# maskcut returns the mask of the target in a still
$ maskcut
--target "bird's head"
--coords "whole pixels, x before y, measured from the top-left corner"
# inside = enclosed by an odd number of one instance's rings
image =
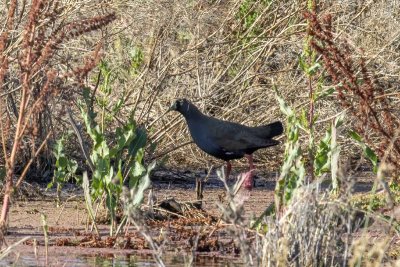
[[[176,100],[175,100],[171,106],[170,105],[169,111],[177,111],[183,114],[189,111],[190,105],[191,103],[186,99],[178,99]]]

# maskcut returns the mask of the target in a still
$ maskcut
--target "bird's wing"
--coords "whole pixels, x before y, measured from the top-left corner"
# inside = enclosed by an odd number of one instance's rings
[[[278,141],[271,139],[263,139],[255,135],[251,128],[240,124],[223,121],[219,121],[218,123],[214,123],[212,127],[209,128],[209,134],[210,139],[217,145],[226,151],[242,151],[261,148],[275,145],[279,143]]]

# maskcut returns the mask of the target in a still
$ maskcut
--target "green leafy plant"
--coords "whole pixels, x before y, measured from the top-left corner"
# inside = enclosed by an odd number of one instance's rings
[[[331,164],[332,158],[334,153],[337,153],[338,148],[334,139],[336,136],[332,133],[339,127],[343,124],[344,114],[343,112],[341,115],[335,118],[331,125],[327,130],[324,137],[320,141],[316,149],[314,160],[314,172],[317,177],[331,170]]]
[[[120,109],[122,105],[119,100],[114,105],[110,100],[112,92],[112,85],[117,78],[115,73],[106,61],[102,60],[99,66],[101,76],[98,78],[102,78],[102,82],[99,87],[99,90],[103,93],[96,96],[96,102],[99,107],[101,111],[101,129],[103,133],[105,128],[107,124],[111,122],[113,117]],[[108,110],[112,110],[114,112],[108,112]]]
[[[285,144],[284,161],[281,169],[281,173],[276,186],[275,193],[275,200],[276,210],[279,211],[291,198],[295,189],[304,183],[305,175],[305,169],[303,157],[303,152],[299,140],[299,133],[302,126],[299,118],[294,110],[287,105],[276,89],[276,97],[279,103],[281,111],[286,117],[286,135],[287,139]]]
[[[130,60],[131,58],[130,69],[129,69],[132,76],[138,75],[140,67],[143,65],[144,61],[144,55],[142,47],[134,46],[129,50]]]
[[[127,106],[125,104],[131,93],[124,84],[136,76],[144,61],[144,55],[142,49],[122,38],[117,38],[113,48],[121,53],[121,58],[112,61],[102,60],[98,66],[100,72],[93,81],[96,85],[94,90],[83,89],[83,101],[77,102],[86,131],[92,142],[88,148],[81,141],[80,144],[91,171],[92,172],[84,172],[86,176],[82,184],[84,188],[86,205],[95,229],[98,233],[95,222],[99,205],[105,204],[110,218],[110,235],[113,235],[117,218],[117,213],[120,209],[120,196],[123,186],[128,184],[131,190],[138,190],[138,196],[149,186],[149,173],[154,166],[152,164],[148,169],[144,164],[144,150],[147,140],[147,133],[144,128],[137,126],[133,116],[135,108],[125,123],[115,117]],[[81,135],[79,131],[75,125],[74,129],[77,136]],[[123,89],[115,91],[116,86]],[[126,53],[128,53],[128,63],[126,59]],[[119,126],[114,126],[118,120]],[[92,205],[98,205],[95,210]],[[72,118],[70,123],[75,124]]]
[[[47,185],[48,189],[53,187],[55,184],[57,187],[57,205],[59,205],[61,201],[61,190],[63,186],[66,182],[70,181],[71,178],[75,178],[78,182],[80,178],[76,175],[76,171],[78,167],[77,162],[73,159],[71,159],[65,154],[64,149],[65,136],[64,135],[59,139],[57,140],[54,146],[53,150],[53,154],[55,158],[55,167],[52,181]]]
[[[80,106],[81,114],[85,123],[86,131],[91,138],[93,143],[90,154],[90,158],[94,167],[90,186],[91,190],[91,195],[93,199],[101,199],[104,195],[106,204],[111,220],[111,225],[114,226],[116,221],[116,212],[118,199],[122,191],[122,187],[125,180],[128,180],[130,188],[138,187],[141,183],[141,178],[148,174],[147,168],[143,165],[144,148],[147,139],[147,135],[144,129],[136,127],[136,123],[131,119],[122,126],[116,128],[114,138],[115,142],[108,143],[105,134],[95,120],[97,114],[91,111],[86,111],[82,104]],[[109,233],[113,234],[112,226]]]
[[[303,52],[299,57],[299,67],[305,74],[308,80],[309,94],[309,110],[301,109],[300,112],[293,110],[284,100],[275,88],[276,95],[281,111],[286,117],[286,135],[287,139],[285,145],[284,162],[281,169],[281,173],[275,191],[275,202],[278,211],[286,204],[290,201],[296,189],[303,184],[309,182],[305,174],[306,172],[304,154],[299,142],[300,130],[306,133],[308,137],[308,161],[311,166],[311,180],[313,180],[315,174],[320,175],[323,170],[327,171],[329,168],[329,159],[328,154],[330,150],[328,144],[331,136],[330,131],[327,132],[325,138],[320,141],[318,148],[315,144],[314,124],[318,116],[314,114],[314,107],[317,100],[321,99],[324,94],[322,88],[323,79],[319,79],[315,90],[312,83],[321,66],[317,60],[315,52],[310,48],[310,36],[306,36]]]
[[[324,75],[320,73],[321,65],[316,57],[316,53],[312,48],[310,44],[312,37],[307,35],[302,53],[299,57],[299,66],[307,78],[309,93],[309,107],[308,111],[304,109],[296,111],[287,105],[276,89],[276,97],[279,103],[281,112],[286,116],[286,134],[287,140],[285,146],[284,162],[281,169],[281,173],[275,191],[275,204],[278,211],[289,202],[293,195],[295,190],[304,183],[308,183],[313,181],[315,177],[318,177],[327,172],[332,171],[332,183],[334,191],[337,191],[340,184],[337,177],[338,159],[340,148],[337,144],[336,139],[336,130],[343,122],[344,117],[343,113],[335,118],[326,132],[324,137],[318,142],[315,139],[315,126],[318,116],[314,111],[316,103],[328,97],[334,92],[334,88],[323,89],[324,79]],[[308,157],[304,159],[304,152],[300,145],[299,139],[301,130],[307,135],[308,143],[307,153]],[[310,166],[310,177],[305,176],[306,170],[305,164],[306,160]]]
[[[139,71],[144,62],[144,56],[142,48],[127,43],[123,53],[128,53],[129,61],[128,63],[122,60],[122,62],[114,61],[110,62],[103,60],[100,62],[99,67],[100,72],[95,83],[99,83],[98,87],[101,94],[96,94],[95,100],[97,105],[101,110],[100,115],[101,116],[100,123],[103,133],[106,126],[114,121],[115,117],[124,107],[131,93],[131,92],[124,89],[127,87],[119,85],[126,83],[137,76],[140,72]],[[121,41],[116,43],[116,48],[119,49],[123,42]],[[118,85],[119,90],[114,90],[112,89]],[[118,94],[117,98],[114,97],[116,92]]]

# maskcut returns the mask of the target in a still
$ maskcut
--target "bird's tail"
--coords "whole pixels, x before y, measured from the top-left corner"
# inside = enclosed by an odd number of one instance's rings
[[[267,133],[267,138],[272,138],[279,135],[283,133],[283,124],[279,121],[275,121],[277,122],[274,122],[264,126],[261,126],[265,129],[265,133]]]

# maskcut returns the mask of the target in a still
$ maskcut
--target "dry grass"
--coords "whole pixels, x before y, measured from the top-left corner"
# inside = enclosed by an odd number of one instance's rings
[[[272,88],[275,84],[288,103],[299,109],[308,110],[308,98],[307,79],[298,66],[298,57],[302,52],[306,27],[303,15],[305,3],[298,1],[270,1],[268,5],[260,1],[246,1],[254,4],[253,8],[263,15],[251,25],[244,26],[245,21],[239,11],[244,1],[218,1],[198,2],[172,1],[152,1],[148,2],[123,2],[114,8],[120,12],[119,24],[114,28],[113,41],[109,43],[107,59],[122,65],[129,61],[129,51],[134,45],[145,53],[143,63],[138,74],[120,84],[121,91],[116,92],[115,98],[125,96],[127,109],[122,113],[129,114],[135,107],[135,116],[140,123],[152,126],[151,139],[158,143],[157,155],[187,142],[190,138],[182,118],[175,114],[169,114],[152,124],[166,109],[174,98],[188,97],[205,112],[223,119],[231,120],[251,125],[260,125],[281,117]],[[392,110],[398,102],[400,97],[396,92],[399,78],[398,69],[399,22],[395,8],[388,8],[386,1],[359,3],[336,1],[320,3],[319,11],[333,14],[333,29],[337,34],[334,38],[339,38],[363,50],[366,66],[371,71],[390,102]],[[169,154],[168,165],[182,168],[208,165],[217,162],[200,151],[192,143]],[[317,132],[323,132],[324,122],[342,110],[333,95],[318,102],[315,108],[318,118],[316,126]],[[278,167],[283,149],[279,147],[258,152],[256,156],[258,162],[269,169]],[[358,157],[359,151],[351,146],[346,146],[347,158]],[[346,137],[341,136],[340,142],[350,144]],[[347,120],[348,129],[353,124],[350,116]],[[309,140],[301,140],[305,146]],[[397,5],[395,0],[388,5]]]
[[[342,197],[336,200],[332,199],[330,194],[320,189],[318,184],[314,182],[311,186],[299,189],[287,208],[281,215],[279,220],[267,219],[268,231],[263,238],[263,248],[262,259],[263,265],[282,266],[380,266],[384,264],[395,267],[398,263],[392,255],[398,241],[398,233],[394,228],[396,224],[392,225],[383,219],[380,213],[369,212],[365,213],[353,207],[350,198]],[[352,196],[349,190],[347,196]],[[378,225],[379,230],[373,225]]]

